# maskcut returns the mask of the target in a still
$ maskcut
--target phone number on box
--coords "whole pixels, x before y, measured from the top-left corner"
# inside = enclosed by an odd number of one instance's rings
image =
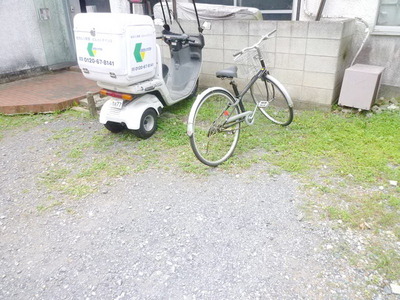
[[[110,61],[101,59],[89,58],[83,57],[79,57],[79,61],[101,65],[105,65],[114,66],[114,61]]]

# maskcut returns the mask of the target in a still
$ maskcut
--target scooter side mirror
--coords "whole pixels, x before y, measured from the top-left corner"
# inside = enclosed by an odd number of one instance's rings
[[[201,26],[202,28],[206,30],[210,30],[211,28],[211,23],[207,21],[204,21]]]

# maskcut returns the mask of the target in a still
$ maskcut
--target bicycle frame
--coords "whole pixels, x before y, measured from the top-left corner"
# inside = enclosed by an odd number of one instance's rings
[[[273,30],[266,35],[261,38],[256,44],[250,47],[245,48],[238,52],[234,54],[234,57],[237,57],[243,54],[247,51],[252,49],[256,49],[261,68],[258,71],[250,80],[245,87],[241,92],[239,92],[236,84],[232,78],[230,83],[233,89],[234,95],[228,91],[227,92],[231,94],[235,101],[233,104],[227,106],[224,110],[228,110],[230,106],[231,107],[239,107],[240,114],[235,115],[227,118],[223,124],[217,125],[218,129],[217,131],[224,131],[238,123],[245,121],[248,125],[252,125],[254,122],[254,117],[258,107],[262,107],[261,105],[255,106],[254,111],[246,111],[242,100],[244,96],[251,88],[256,82],[260,78],[264,81],[270,80],[276,85],[281,86],[280,82],[276,82],[273,78],[268,79],[269,77],[269,73],[267,69],[259,46],[261,42],[269,38],[277,30]],[[188,122],[188,134],[190,137],[193,133],[193,124]],[[292,107],[293,105],[290,100],[289,94],[285,93],[285,97],[289,99],[289,106]],[[268,101],[264,101],[260,101],[260,105],[263,102],[264,108],[269,104]],[[189,115],[189,119],[195,116]],[[280,90],[284,90],[283,86]],[[197,99],[195,103],[196,105]]]
[[[217,78],[229,79],[233,92],[221,87],[211,87],[202,92],[196,99],[189,114],[187,125],[187,133],[190,139],[190,145],[196,157],[203,163],[209,166],[215,167],[224,162],[233,154],[237,145],[241,129],[246,126],[241,126],[244,121],[248,126],[254,124],[257,110],[273,123],[284,126],[289,125],[293,119],[293,103],[286,89],[279,81],[269,74],[260,49],[260,43],[268,38],[277,30],[273,30],[258,41],[255,45],[245,48],[234,54],[235,62],[240,65],[246,65],[257,68],[251,71],[251,77],[240,92],[234,79],[237,75],[237,68],[225,69],[217,72]],[[254,111],[251,103],[247,111],[244,104],[245,96],[249,91],[254,104]]]
[[[229,123],[234,122],[242,118],[245,118],[246,123],[249,125],[253,124],[254,118],[257,109],[257,105],[253,111],[246,111],[243,104],[242,100],[244,96],[251,88],[258,79],[262,78],[266,81],[266,76],[269,72],[264,67],[258,71],[256,75],[253,76],[249,82],[245,87],[239,94],[239,92],[236,85],[234,81],[231,82],[235,95],[235,99],[237,100],[234,105],[239,105],[239,106],[241,113],[232,117],[227,119],[226,122]],[[263,60],[261,56],[260,60],[263,66]],[[232,126],[231,124],[228,125]]]

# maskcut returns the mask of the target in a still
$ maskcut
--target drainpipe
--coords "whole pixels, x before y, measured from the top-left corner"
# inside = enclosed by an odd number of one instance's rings
[[[173,11],[173,16],[174,20],[177,20],[178,18],[177,9],[177,5],[176,0],[172,0],[172,4],[173,8],[172,7]]]
[[[323,11],[326,1],[327,0],[321,0],[321,1],[316,17],[316,21],[320,21]]]
[[[296,20],[297,21],[299,21],[300,17],[301,3],[301,1],[298,1],[297,4]]]

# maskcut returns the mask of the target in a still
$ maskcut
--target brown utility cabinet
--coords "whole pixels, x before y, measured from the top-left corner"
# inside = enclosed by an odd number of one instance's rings
[[[345,72],[339,99],[339,105],[351,107],[366,110],[370,110],[376,99],[379,91],[382,74],[384,70],[384,67],[360,64],[356,64],[345,70]]]

